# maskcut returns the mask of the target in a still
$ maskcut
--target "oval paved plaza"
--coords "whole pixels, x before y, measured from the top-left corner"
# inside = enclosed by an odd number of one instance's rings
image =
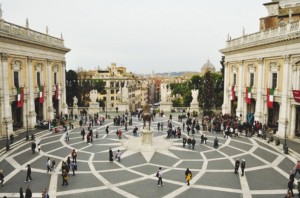
[[[140,135],[141,122],[134,118],[133,125],[128,127],[128,132],[124,131],[124,127],[116,126],[108,120],[106,121],[110,128],[110,133],[106,135],[104,126],[97,126],[92,128],[99,131],[99,137],[91,145],[82,140],[79,127],[69,131],[70,143],[65,143],[63,133],[55,134],[45,131],[36,141],[41,143],[42,147],[41,153],[32,154],[29,142],[24,144],[1,157],[0,169],[3,169],[5,176],[5,182],[0,192],[0,196],[19,197],[19,188],[23,186],[24,192],[28,185],[32,189],[34,197],[41,197],[41,193],[44,188],[49,189],[50,197],[66,198],[83,197],[141,197],[145,198],[160,197],[219,197],[228,198],[251,197],[255,198],[264,197],[282,197],[286,193],[289,172],[296,162],[292,157],[283,155],[281,150],[273,144],[266,144],[262,139],[241,137],[224,139],[221,135],[206,133],[208,138],[207,144],[200,144],[200,134],[194,136],[197,142],[194,150],[182,146],[182,139],[170,139],[171,146],[167,148],[162,147],[154,152],[140,152],[136,150],[128,150],[121,144],[133,135],[133,127],[138,125]],[[74,147],[78,152],[77,162],[78,168],[75,176],[69,175],[69,186],[63,186],[60,169],[61,161],[68,157]],[[152,124],[154,132],[154,141],[166,137],[167,118],[157,117]],[[245,176],[242,178],[240,169],[238,174],[233,174],[234,162],[237,158],[246,160]],[[115,152],[120,149],[122,153],[121,162],[109,162],[108,149],[111,148]],[[47,173],[46,168],[46,160],[49,157],[56,160],[57,164],[55,172]],[[155,177],[158,167],[162,167],[164,187],[157,186],[157,178]],[[184,174],[187,167],[194,173],[191,185],[187,187]],[[32,181],[25,183],[27,163],[32,165]],[[164,131],[157,131],[157,122],[164,121]],[[219,149],[213,148],[213,140],[217,135],[219,140]],[[120,127],[123,132],[123,137],[120,141],[115,133]],[[177,127],[183,125],[175,119],[172,123]]]

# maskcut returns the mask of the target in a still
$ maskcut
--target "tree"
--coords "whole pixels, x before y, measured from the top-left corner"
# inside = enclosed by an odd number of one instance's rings
[[[208,71],[204,74],[203,81],[203,88],[201,96],[202,101],[204,106],[203,107],[206,113],[207,112],[211,112],[212,109],[214,105],[214,100],[215,96],[214,89],[214,82],[211,74],[210,71]]]
[[[106,93],[105,88],[105,82],[102,80],[96,79],[93,79],[89,80],[78,80],[79,84],[80,100],[79,100],[81,105],[87,106],[88,102],[90,101],[89,96],[90,91],[96,89],[98,93],[103,94],[105,94]]]
[[[69,107],[72,107],[73,105],[73,99],[75,95],[79,100],[80,96],[79,90],[78,88],[77,77],[77,73],[75,71],[71,70],[67,71],[66,72],[66,102]]]

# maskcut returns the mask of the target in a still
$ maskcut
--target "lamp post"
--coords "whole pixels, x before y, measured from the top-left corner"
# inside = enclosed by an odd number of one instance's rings
[[[26,141],[30,140],[29,139],[28,125],[28,115],[26,115]]]
[[[267,114],[265,112],[264,117],[264,124],[267,125]]]
[[[107,101],[105,101],[105,106],[106,118],[106,120],[108,116],[107,113]]]
[[[6,127],[6,151],[9,151],[10,149],[10,147],[8,137],[8,122],[6,119],[5,123]]]
[[[288,123],[287,119],[285,122],[285,129],[284,140],[283,151],[284,149],[284,154],[288,154],[288,146],[286,142],[286,135]]]

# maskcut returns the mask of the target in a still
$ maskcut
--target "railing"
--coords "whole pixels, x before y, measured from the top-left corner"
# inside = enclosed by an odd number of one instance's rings
[[[13,37],[35,42],[52,46],[59,47],[64,47],[64,41],[61,39],[44,34],[30,29],[7,22],[3,20],[0,20],[0,33],[5,34],[9,36],[13,36]]]
[[[299,0],[280,0],[280,6],[283,7],[289,7],[294,6],[298,4],[299,5],[300,4]]]
[[[270,29],[265,31],[259,32],[252,34],[246,35],[236,39],[234,39],[227,41],[227,43],[226,48],[235,47],[247,44],[252,44],[250,43],[258,42],[264,40],[278,37],[279,39],[279,36],[287,36],[291,33],[299,32],[300,34],[300,21],[296,21],[298,22],[292,22],[274,29]]]

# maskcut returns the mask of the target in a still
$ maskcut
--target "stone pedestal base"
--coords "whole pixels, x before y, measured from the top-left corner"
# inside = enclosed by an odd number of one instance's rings
[[[195,103],[191,103],[190,112],[192,113],[193,112],[197,112],[199,115],[199,103],[197,102]]]
[[[27,117],[28,121],[28,128],[31,129],[35,128],[36,122],[36,113],[34,112],[29,112],[28,119]]]
[[[150,127],[150,130],[145,128],[143,129],[141,129],[141,137],[142,135],[141,139],[141,143],[143,144],[152,145],[153,133],[153,131]]]
[[[163,102],[165,103],[160,103],[160,110],[166,112],[171,112],[172,107],[172,103],[170,102]]]
[[[129,111],[129,104],[125,103],[121,104],[116,105],[118,106],[118,111],[121,112]]]
[[[88,113],[90,114],[94,114],[100,111],[99,103],[94,103],[90,102],[89,104]]]

